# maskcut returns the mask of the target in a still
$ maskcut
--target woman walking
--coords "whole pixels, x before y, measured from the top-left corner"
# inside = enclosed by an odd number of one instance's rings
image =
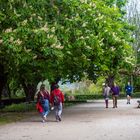
[[[113,108],[117,108],[118,107],[117,104],[117,99],[119,95],[120,90],[119,89],[119,88],[116,84],[115,82],[111,88],[112,95],[113,103]]]
[[[45,86],[43,83],[40,88],[40,90],[37,95],[37,108],[40,113],[42,117],[42,122],[45,122],[47,118],[47,116],[49,112],[49,104],[50,100],[49,93],[46,89],[45,91]]]

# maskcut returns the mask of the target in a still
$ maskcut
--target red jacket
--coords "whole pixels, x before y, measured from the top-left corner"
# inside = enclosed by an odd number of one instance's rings
[[[54,95],[57,96],[61,97],[60,98],[60,100],[63,104],[64,102],[64,96],[62,92],[58,89],[55,89],[51,92],[50,97],[50,101],[53,105],[54,103]]]

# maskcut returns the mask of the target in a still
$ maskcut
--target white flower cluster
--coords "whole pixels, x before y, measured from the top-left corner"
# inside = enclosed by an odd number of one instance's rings
[[[9,28],[5,30],[5,33],[9,33],[12,32],[12,28]]]
[[[82,27],[86,27],[88,23],[89,22],[84,22],[82,25]]]
[[[18,15],[15,8],[14,10],[14,14],[18,17],[22,16],[19,14]]]
[[[19,39],[18,39],[15,41],[13,42],[17,44],[17,45],[21,45],[22,41]]]
[[[38,19],[41,20],[42,20],[42,17],[38,16]]]
[[[9,42],[11,42],[12,43],[14,39],[12,36],[11,36],[9,40]]]
[[[22,21],[21,25],[25,26],[27,23],[27,19],[23,20],[25,21]]]
[[[126,62],[132,65],[134,65],[133,59],[134,60],[132,56],[128,57],[126,57],[125,60]]]
[[[113,46],[111,46],[111,51],[115,51],[117,49]]]
[[[39,29],[44,31],[47,32],[48,32],[49,28],[48,30],[48,26],[47,21],[44,26],[41,28]]]
[[[87,3],[87,0],[80,0],[82,4],[83,3]]]
[[[52,27],[51,29],[51,33],[52,31],[54,34],[55,30],[55,27]]]
[[[3,42],[2,38],[1,40],[0,38],[0,44],[4,43]]]
[[[52,48],[63,49],[65,47],[60,44],[61,43],[56,43],[55,45],[55,43],[51,45]]]
[[[95,8],[96,6],[96,4],[92,2],[90,2],[89,6],[90,4],[90,6]]]
[[[24,47],[25,52],[29,53],[30,51],[31,53],[32,49],[26,49],[26,47]]]

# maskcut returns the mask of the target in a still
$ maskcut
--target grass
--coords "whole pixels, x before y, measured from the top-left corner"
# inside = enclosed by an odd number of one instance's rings
[[[4,108],[0,110],[0,112],[26,112],[31,111],[35,109],[35,103],[29,103],[31,104],[27,103],[21,103],[19,104],[14,104],[7,106]]]
[[[32,112],[24,113],[26,112],[17,112],[19,113],[15,112],[3,112],[5,113],[1,113],[0,116],[0,126],[6,124],[19,121],[23,119],[28,118],[30,115],[31,117]]]
[[[18,104],[14,104],[4,107],[6,108],[0,109],[0,125],[1,125],[13,122],[19,121],[32,115],[30,115],[30,114],[36,111],[35,108],[35,103],[27,104],[29,103],[22,103]]]

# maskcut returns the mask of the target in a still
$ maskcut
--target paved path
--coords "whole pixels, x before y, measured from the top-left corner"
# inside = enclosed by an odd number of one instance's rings
[[[130,105],[126,105],[126,100],[119,100],[118,103],[118,108],[114,109],[112,107],[112,101],[110,101],[110,106],[108,109],[104,108],[104,101],[102,100],[98,100],[91,103],[89,103],[77,105],[64,109],[63,118],[62,122],[55,122],[55,120],[53,112],[51,112],[48,118],[48,122],[44,123],[42,123],[41,124],[39,115],[36,112],[30,119],[2,126],[0,126],[0,140],[140,140],[140,109],[136,108],[137,106],[137,99],[133,99]]]

